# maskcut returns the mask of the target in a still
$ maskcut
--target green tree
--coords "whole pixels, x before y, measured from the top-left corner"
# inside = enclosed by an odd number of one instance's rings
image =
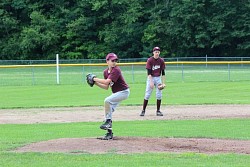
[[[0,23],[0,51],[1,59],[20,59],[19,34],[22,26],[22,22],[18,19],[26,20],[25,14],[23,14],[22,9],[24,9],[26,6],[23,1],[19,1],[15,0],[14,1],[2,0],[0,3],[0,18],[1,16]]]
[[[92,0],[94,1],[84,1],[78,2],[79,9],[74,12],[77,18],[68,24],[67,29],[66,38],[69,42],[63,46],[64,51],[68,52],[68,57],[81,58],[104,58],[108,52],[114,52],[118,54],[121,58],[130,56],[131,57],[135,57],[134,53],[138,52],[142,45],[141,40],[140,42],[143,27],[141,22],[140,24],[139,19],[143,14],[141,5],[139,2],[130,0],[128,1],[124,0],[104,1]]]
[[[58,52],[63,59],[87,59],[92,58],[97,59],[104,58],[108,52],[114,52],[118,54],[120,58],[134,58],[147,57],[151,55],[151,51],[154,46],[158,46],[162,48],[162,55],[170,57],[197,56],[249,56],[250,50],[250,44],[249,40],[250,32],[250,0],[244,0],[236,1],[230,0],[226,1],[216,0],[199,0],[195,1],[189,0],[143,0],[139,1],[127,0],[73,0],[69,1],[63,0],[1,0],[0,5],[0,59],[53,59]]]
[[[159,27],[165,27],[163,31],[158,33],[165,39],[164,48],[167,48],[170,52],[172,56],[202,56],[206,55],[213,56],[234,56],[234,54],[241,55],[247,51],[249,51],[249,44],[246,39],[249,39],[249,11],[249,1],[231,1],[209,0],[201,0],[197,1],[185,0],[181,0],[177,1],[171,1],[168,7],[170,12],[165,12],[162,23]]]
[[[24,58],[26,59],[47,59],[48,57],[52,57],[56,54],[57,50],[57,46],[54,44],[57,44],[60,37],[56,30],[56,21],[52,19],[48,19],[40,13],[35,11],[36,12],[32,12],[30,16],[31,20],[31,25],[28,27],[24,27],[22,31],[21,32],[21,41],[20,46],[22,50],[22,54],[28,56]]]

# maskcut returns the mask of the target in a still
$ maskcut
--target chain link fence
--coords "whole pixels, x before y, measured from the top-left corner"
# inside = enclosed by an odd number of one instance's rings
[[[41,85],[53,85],[58,84],[73,85],[86,84],[85,79],[85,75],[88,73],[93,73],[102,78],[103,76],[102,71],[107,68],[105,59],[91,59],[85,60],[60,60],[59,74],[57,74],[56,64],[56,60],[0,60],[0,86],[18,86]],[[230,57],[224,58],[216,57],[218,58],[202,57],[197,58],[195,57],[187,58],[164,58],[166,63],[166,74],[167,82],[201,82],[232,81],[250,81],[250,57]],[[146,58],[142,59],[123,59],[119,60],[120,67],[126,80],[130,84],[145,83],[147,75],[146,69],[145,68]],[[59,83],[57,82],[57,75],[59,76]],[[218,61],[215,63],[210,63],[214,61]]]

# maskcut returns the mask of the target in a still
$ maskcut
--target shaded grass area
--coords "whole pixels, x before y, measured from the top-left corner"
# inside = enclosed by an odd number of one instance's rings
[[[0,87],[0,91],[1,99],[5,99],[0,101],[0,108],[26,108],[47,107],[70,106],[98,106],[103,105],[104,98],[111,94],[111,90],[106,91],[95,86],[90,88],[87,84],[83,85],[60,85],[38,86],[10,86]],[[176,105],[183,104],[250,104],[250,91],[249,82],[187,82],[179,83],[167,83],[167,88],[163,92],[162,104]],[[121,103],[121,105],[141,105],[144,97],[145,88],[145,84],[131,84],[130,87],[131,93],[129,98]],[[155,104],[155,92],[153,92],[148,104]]]

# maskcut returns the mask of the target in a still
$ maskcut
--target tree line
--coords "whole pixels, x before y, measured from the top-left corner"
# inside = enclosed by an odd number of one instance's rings
[[[159,46],[162,50],[161,55],[165,57],[195,57],[208,55],[212,57],[221,56],[250,56],[250,0],[153,0],[69,0],[1,0],[0,5],[0,56],[2,60],[53,59],[58,52],[63,59],[95,59],[104,58],[107,53],[114,52],[118,54],[120,58],[144,58],[150,56],[153,46]]]

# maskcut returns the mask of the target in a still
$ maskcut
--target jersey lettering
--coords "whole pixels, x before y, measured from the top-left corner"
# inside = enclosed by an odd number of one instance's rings
[[[152,70],[155,70],[160,69],[160,65],[156,65],[152,67]]]

